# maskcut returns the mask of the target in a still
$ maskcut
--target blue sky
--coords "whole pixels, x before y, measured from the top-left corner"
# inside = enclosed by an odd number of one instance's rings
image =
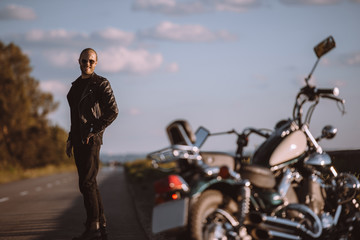
[[[102,152],[111,154],[126,153],[145,153],[170,145],[164,129],[174,119],[187,119],[195,131],[201,124],[213,132],[226,131],[234,128],[240,131],[245,127],[272,128],[278,120],[291,117],[292,109],[297,91],[304,85],[304,79],[309,73],[316,59],[313,48],[318,42],[332,34],[338,46],[323,58],[310,83],[320,87],[339,87],[341,97],[346,100],[346,114],[342,116],[334,102],[322,101],[316,109],[310,128],[317,136],[325,124],[332,124],[338,128],[338,134],[334,140],[325,140],[321,143],[325,148],[340,149],[360,149],[360,107],[360,0],[187,0],[133,0],[85,1],[1,0],[0,5],[0,40],[6,43],[14,42],[29,56],[33,69],[32,76],[40,81],[42,89],[53,93],[60,106],[51,116],[52,122],[69,130],[69,109],[65,98],[71,84],[80,74],[77,61],[80,51],[88,46],[96,49],[100,58],[95,72],[110,79],[120,110],[118,118],[106,131]],[[209,149],[235,151],[236,138],[232,136],[212,137],[205,147]],[[248,146],[253,147],[260,143],[260,139],[253,138]]]

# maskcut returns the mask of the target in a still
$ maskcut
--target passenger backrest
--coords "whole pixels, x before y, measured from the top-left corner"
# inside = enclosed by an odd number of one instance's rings
[[[172,145],[176,144],[181,145],[190,145],[190,146],[194,144],[196,140],[196,137],[191,128],[189,124],[186,120],[177,120],[168,125],[166,129],[169,139]]]

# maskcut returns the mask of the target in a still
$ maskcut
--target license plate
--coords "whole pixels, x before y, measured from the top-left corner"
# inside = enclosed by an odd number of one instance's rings
[[[185,199],[176,200],[168,202],[155,206],[153,210],[152,221],[152,231],[154,234],[166,231],[175,230],[186,226],[188,218],[188,198],[183,198]]]

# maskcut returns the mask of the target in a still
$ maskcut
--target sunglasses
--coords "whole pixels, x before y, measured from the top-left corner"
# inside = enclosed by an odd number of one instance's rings
[[[92,65],[96,62],[93,60],[88,60],[82,59],[81,62],[83,64],[87,64],[89,61],[90,65]]]

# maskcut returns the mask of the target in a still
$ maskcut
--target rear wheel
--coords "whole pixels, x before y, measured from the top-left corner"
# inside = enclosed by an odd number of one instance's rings
[[[193,239],[198,240],[222,240],[233,239],[236,230],[233,227],[225,216],[220,212],[224,211],[233,216],[237,212],[238,208],[237,204],[232,198],[224,196],[220,191],[214,190],[207,190],[202,194],[197,202],[192,209],[190,217],[190,234]]]

